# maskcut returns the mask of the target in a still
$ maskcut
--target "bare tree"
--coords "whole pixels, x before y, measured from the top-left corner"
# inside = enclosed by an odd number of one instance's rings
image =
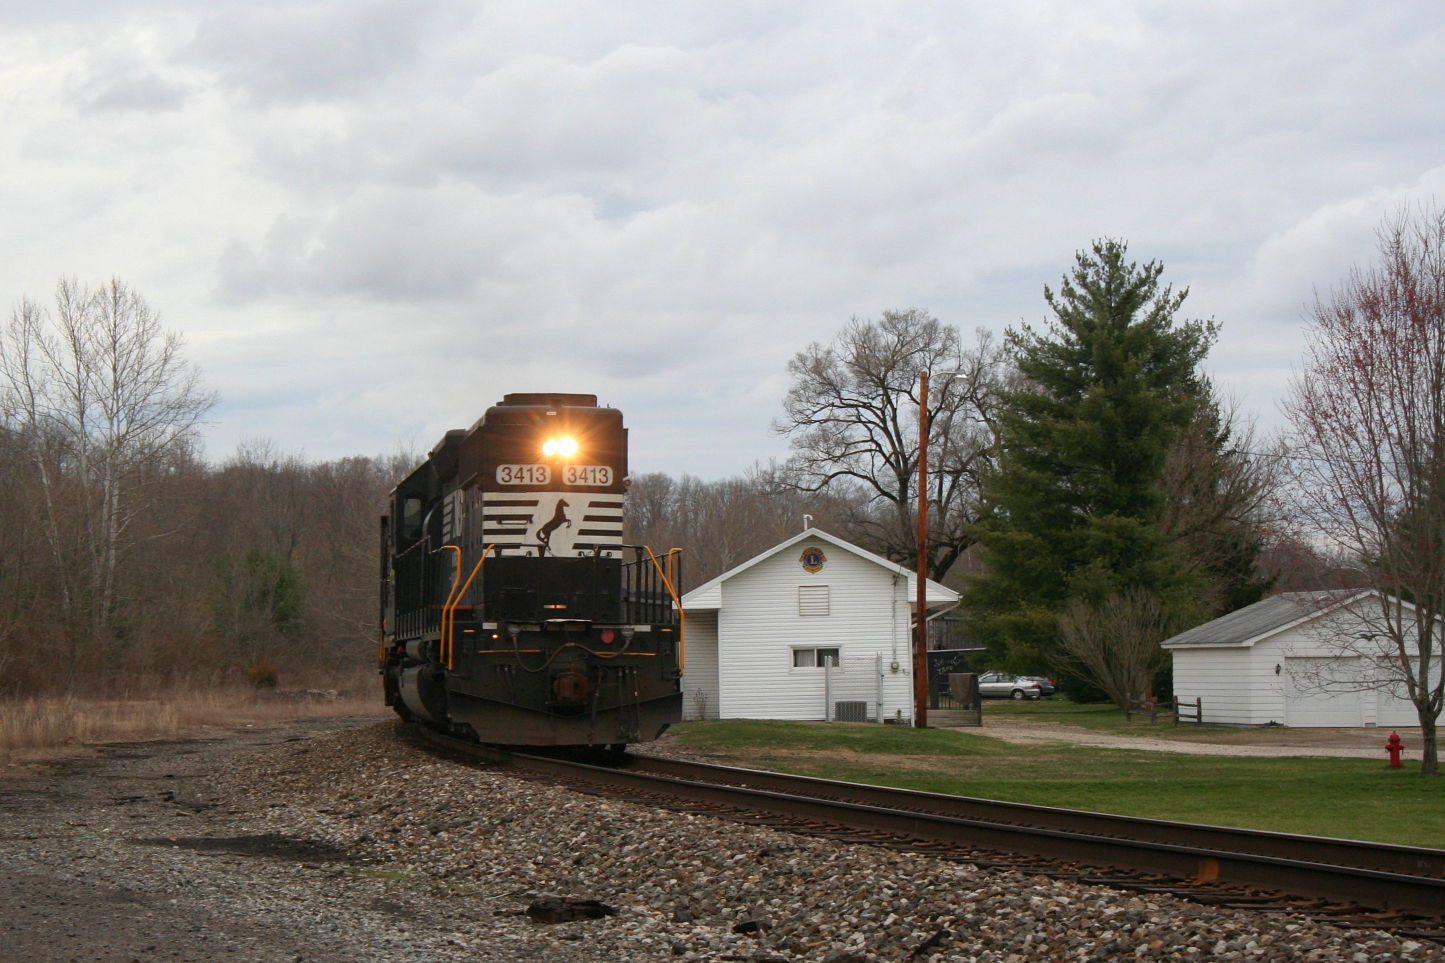
[[[1166,456],[1160,483],[1164,491],[1161,526],[1196,587],[1197,620],[1205,621],[1260,600],[1274,581],[1262,562],[1268,532],[1277,520],[1273,496],[1278,487],[1278,453],[1263,451],[1252,425],[1210,391],[1209,400],[1177,434]]]
[[[395,481],[381,459],[350,457],[313,466],[307,476],[311,499],[311,536],[305,544],[308,607],[324,646],[328,641],[340,651],[355,651],[352,640],[374,638],[376,631],[376,587],[373,576],[376,569],[377,518],[385,511],[388,492]]]
[[[687,475],[677,480],[659,472],[631,479],[627,508],[626,531],[629,542],[646,544],[659,551],[677,546],[684,549],[682,589],[688,590],[772,547],[802,529],[805,515],[811,517],[814,525],[840,534],[846,531],[847,520],[859,513],[859,507],[844,493],[815,493],[801,491],[780,481],[777,468],[756,466],[741,476],[705,482]]]
[[[1417,713],[1422,731],[1422,774],[1439,775],[1436,726],[1445,693],[1445,674],[1441,670],[1441,620],[1445,613],[1445,210],[1433,207],[1391,218],[1379,231],[1379,259],[1371,268],[1357,269],[1326,299],[1318,299],[1310,312],[1311,336],[1304,368],[1291,384],[1285,408],[1293,427],[1291,467],[1303,513],[1320,536],[1365,570],[1368,584],[1380,592],[1359,594],[1345,604],[1372,628],[1357,640],[1361,655],[1394,668],[1377,681],[1380,686],[1403,686]],[[1374,659],[1379,644],[1386,643],[1389,659]],[[1348,637],[1338,644],[1347,647],[1357,644]]]
[[[1103,690],[1114,703],[1128,713],[1135,704],[1150,699],[1153,677],[1168,663],[1169,655],[1159,644],[1172,633],[1169,617],[1158,598],[1143,589],[1133,588],[1108,596],[1096,604],[1081,598],[1072,599],[1063,609],[1059,619],[1060,657],[1066,668]]]
[[[675,520],[677,482],[666,473],[656,472],[630,477],[628,482],[625,519],[626,541],[631,544],[645,544],[655,549],[665,549],[673,546],[677,540],[673,533],[673,524]]]
[[[67,278],[57,285],[54,314],[25,299],[15,308],[0,345],[0,420],[25,444],[41,494],[46,539],[61,587],[61,607],[76,629],[98,643],[109,638],[118,599],[118,577],[126,553],[134,544],[132,525],[149,507],[148,487],[163,474],[153,471],[163,459],[190,445],[195,427],[213,403],[213,396],[201,389],[197,371],[181,357],[181,337],[165,330],[144,299],[116,278],[94,290]]]
[[[43,567],[44,558],[35,558],[35,549],[42,541],[29,502],[30,474],[24,448],[19,438],[8,432],[0,432],[0,488],[7,494],[0,502],[0,529],[6,536],[6,550],[0,553],[0,699],[20,689],[28,682],[18,670],[23,664],[26,647],[27,624],[35,607],[36,593],[41,586],[34,577],[34,568]]]
[[[851,526],[861,541],[900,563],[916,563],[919,374],[927,371],[933,386],[929,398],[930,448],[928,569],[932,578],[942,578],[974,540],[970,530],[978,512],[978,478],[992,457],[994,400],[1004,367],[1003,355],[987,332],[979,330],[974,347],[965,350],[958,331],[920,310],[886,311],[877,322],[853,318],[829,346],[815,343],[795,356],[788,366],[793,382],[784,400],[785,416],[776,423],[777,431],[790,436],[794,453],[787,466],[791,484],[803,491],[819,491],[848,482],[865,490],[871,510],[854,518]]]
[[[1364,587],[1368,580],[1356,564],[1334,552],[1327,553],[1298,530],[1291,518],[1267,527],[1260,567],[1273,578],[1272,590],[1280,593]]]

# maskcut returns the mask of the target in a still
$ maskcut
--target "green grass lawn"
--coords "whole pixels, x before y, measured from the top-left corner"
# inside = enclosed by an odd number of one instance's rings
[[[898,726],[728,720],[682,724],[670,730],[669,742],[736,763],[822,777],[946,793],[1184,821],[1445,848],[1445,779],[1421,778],[1417,762],[1390,770],[1383,760],[1296,757],[1247,758],[1104,749],[1057,743],[1020,745],[960,730],[916,730]],[[1105,729],[1109,707],[1080,706],[1053,711],[1092,719]]]

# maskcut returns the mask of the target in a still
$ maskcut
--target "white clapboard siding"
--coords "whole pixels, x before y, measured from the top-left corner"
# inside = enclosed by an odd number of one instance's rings
[[[694,721],[719,718],[717,613],[713,611],[701,611],[687,615],[685,627],[685,663],[681,684],[683,695],[683,721]]]
[[[885,716],[909,715],[907,579],[869,559],[819,540],[828,560],[821,572],[810,573],[798,562],[801,554],[812,542],[801,542],[754,565],[722,583],[717,627],[721,643],[718,669],[719,697],[722,717],[815,720],[825,716],[824,671],[821,667],[793,667],[794,647],[838,648],[843,662],[832,676],[833,702],[857,697],[861,691],[869,703],[875,702],[875,655],[881,655],[885,674]],[[827,615],[800,615],[800,586],[828,585]],[[815,593],[804,593],[803,611],[817,611]],[[900,672],[890,673],[892,663],[899,663]]]
[[[1203,699],[1203,722],[1213,724],[1251,726],[1274,724],[1301,725],[1301,716],[1291,723],[1288,704],[1294,687],[1286,653],[1307,645],[1307,635],[1301,627],[1292,627],[1258,640],[1252,644],[1174,651],[1174,692],[1181,701],[1189,703],[1197,697]],[[1346,713],[1338,723],[1311,721],[1311,725],[1359,725],[1346,720],[1359,717]],[[1311,713],[1310,720],[1318,720],[1320,716]]]
[[[1209,724],[1240,725],[1255,725],[1252,710],[1252,688],[1247,683],[1249,650],[1210,648],[1174,652],[1173,681],[1175,698],[1180,703],[1193,704],[1196,699],[1202,700],[1202,721]]]

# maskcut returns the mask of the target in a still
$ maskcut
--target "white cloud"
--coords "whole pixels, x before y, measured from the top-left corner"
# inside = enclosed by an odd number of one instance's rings
[[[628,413],[638,469],[728,475],[786,449],[769,428],[785,386],[785,361],[810,341],[829,339],[848,317],[917,305],[967,329],[1043,319],[1042,285],[1056,283],[1077,249],[1102,235],[1126,237],[1136,258],[1164,260],[1167,280],[1192,289],[1188,310],[1224,325],[1211,366],[1254,407],[1267,413],[1301,345],[1300,306],[1370,252],[1372,226],[1401,203],[1440,194],[1445,130],[1431,121],[1442,79],[1441,28],[1403,8],[1368,9],[1342,2],[1156,4],[1123,0],[1081,5],[1045,0],[1010,5],[642,2],[624,4],[225,0],[203,7],[172,0],[0,11],[0,89],[6,90],[7,138],[0,145],[0,200],[14,229],[2,241],[11,297],[44,297],[60,274],[126,278],[181,330],[222,399],[209,440],[217,458],[242,438],[266,437],[316,458],[390,450],[400,438],[427,448],[445,428],[467,424],[508,390],[592,390]]]
[[[223,82],[261,105],[357,97],[413,66],[425,56],[425,44],[443,30],[466,26],[465,6],[440,0],[308,0],[212,8],[197,25],[193,42],[181,53],[181,59],[215,71]]]

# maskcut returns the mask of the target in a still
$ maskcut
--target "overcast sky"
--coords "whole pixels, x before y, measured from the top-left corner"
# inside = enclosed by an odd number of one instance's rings
[[[7,309],[23,296],[48,301],[59,276],[128,281],[179,332],[220,402],[205,433],[207,458],[219,462],[250,438],[314,459],[429,448],[446,428],[466,426],[507,391],[587,391],[624,410],[633,438],[633,470],[724,477],[787,452],[774,431],[790,357],[813,340],[828,341],[850,317],[916,306],[966,330],[1046,320],[1043,295],[1094,237],[1124,237],[1135,259],[1163,261],[1168,282],[1191,289],[1184,314],[1221,323],[1210,370],[1266,428],[1279,422],[1276,401],[1303,348],[1303,306],[1373,254],[1373,228],[1400,205],[1445,198],[1445,9],[1437,2],[1079,2],[585,2],[417,0],[0,0],[0,276]]]

